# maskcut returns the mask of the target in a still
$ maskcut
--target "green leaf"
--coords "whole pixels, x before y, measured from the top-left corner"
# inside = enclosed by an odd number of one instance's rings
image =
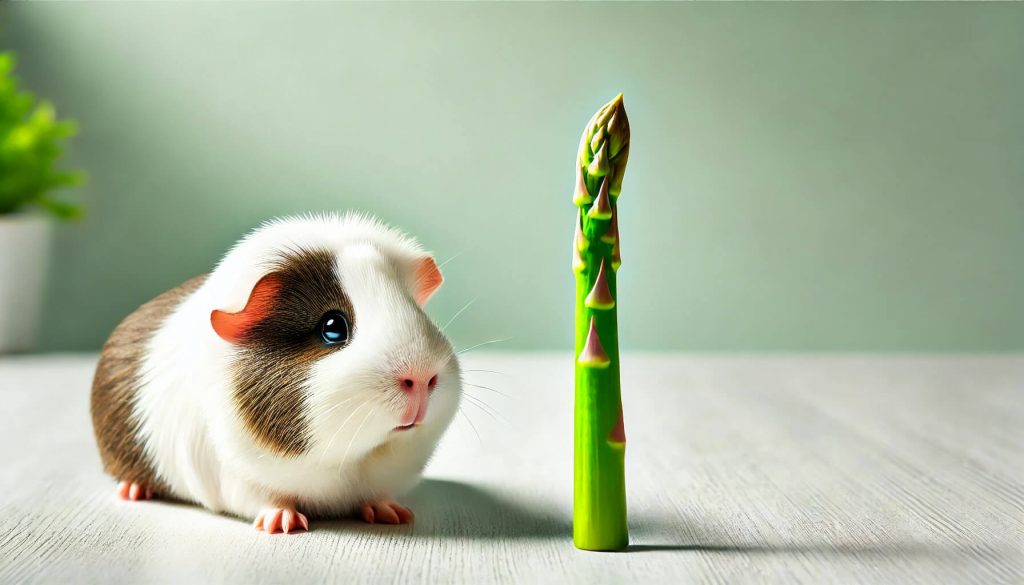
[[[78,132],[77,124],[72,120],[59,118],[54,107],[50,102],[38,99],[30,92],[20,90],[17,78],[13,76],[17,58],[10,52],[2,52],[0,56],[0,214],[11,213],[23,208],[35,205],[47,210],[56,217],[66,220],[78,219],[83,215],[80,205],[63,197],[54,198],[52,191],[79,185],[86,179],[84,173],[60,168],[58,163],[67,140]]]
[[[59,219],[67,221],[73,221],[80,220],[84,214],[82,207],[76,203],[61,201],[44,197],[39,200],[39,205]]]

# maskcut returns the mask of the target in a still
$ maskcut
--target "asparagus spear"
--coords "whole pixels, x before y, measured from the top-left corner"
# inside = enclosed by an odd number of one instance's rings
[[[625,438],[621,405],[616,303],[616,272],[620,265],[617,204],[629,151],[630,129],[620,93],[592,117],[583,132],[576,164],[576,187],[572,202],[577,206],[572,266],[576,277],[575,339],[575,406],[574,543],[577,548],[591,550],[617,550],[628,546],[624,468]]]

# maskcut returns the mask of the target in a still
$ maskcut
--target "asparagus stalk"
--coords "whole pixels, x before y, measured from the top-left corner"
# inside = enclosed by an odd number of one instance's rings
[[[583,132],[576,164],[576,186],[573,201],[577,208],[572,264],[576,279],[575,333],[574,542],[577,548],[591,550],[618,550],[628,546],[624,468],[625,438],[621,404],[616,302],[616,272],[620,265],[617,204],[629,152],[630,130],[620,93],[592,117]]]

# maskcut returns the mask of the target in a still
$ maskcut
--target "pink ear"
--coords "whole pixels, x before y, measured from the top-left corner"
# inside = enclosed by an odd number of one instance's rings
[[[240,312],[232,313],[216,310],[211,313],[211,323],[216,334],[229,343],[236,344],[243,339],[250,328],[261,320],[268,314],[283,283],[279,277],[273,273],[262,278],[254,287],[244,308]]]
[[[424,306],[441,285],[443,281],[443,277],[434,260],[432,257],[427,256],[417,261],[415,272],[414,297],[420,306]]]

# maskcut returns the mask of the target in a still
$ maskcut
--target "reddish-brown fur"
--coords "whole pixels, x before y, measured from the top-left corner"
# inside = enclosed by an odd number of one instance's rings
[[[200,325],[212,327],[237,348],[232,370],[234,399],[243,423],[258,443],[283,455],[299,455],[307,450],[309,440],[303,387],[316,360],[342,348],[323,345],[317,329],[322,316],[329,311],[345,312],[354,336],[356,328],[353,306],[339,284],[333,254],[324,250],[296,250],[282,256],[269,274],[256,285],[253,298],[242,312],[234,314],[213,311],[210,321]],[[95,435],[105,469],[116,478],[145,485],[166,496],[166,490],[143,451],[133,410],[139,385],[139,369],[149,342],[169,314],[207,279],[202,275],[158,296],[132,313],[116,328],[102,350],[93,385],[92,408]]]
[[[207,278],[203,275],[190,280],[183,284],[162,294],[143,305],[119,324],[103,347],[92,386],[91,407],[95,436],[105,470],[117,479],[141,484],[159,493],[165,490],[143,451],[137,436],[139,424],[132,413],[138,386],[139,367],[147,345],[154,333],[174,309],[198,288]]]
[[[330,311],[342,311],[349,320],[352,335],[356,334],[356,322],[352,304],[340,286],[333,253],[323,250],[298,250],[282,256],[269,277],[279,284],[276,296],[269,302],[261,319],[247,326],[238,343],[238,352],[233,367],[234,398],[243,421],[258,443],[283,455],[300,455],[308,449],[307,411],[305,407],[304,388],[314,363],[319,359],[343,348],[326,346],[319,337],[318,327],[324,314]]]

